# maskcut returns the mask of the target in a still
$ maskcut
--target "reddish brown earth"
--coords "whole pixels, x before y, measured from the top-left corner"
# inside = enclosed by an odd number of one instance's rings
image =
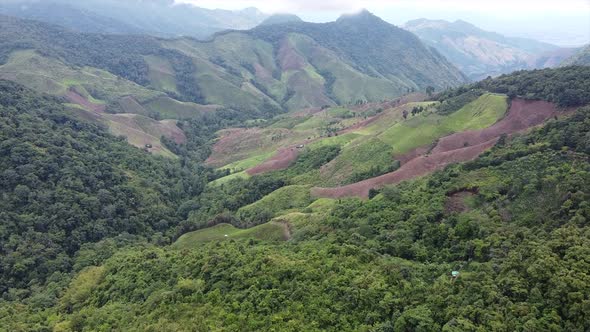
[[[372,103],[359,106],[353,109],[358,112],[363,112],[378,109],[389,110],[393,108],[397,108],[396,112],[397,111],[401,114],[404,110],[410,112],[411,108],[408,104],[413,102],[424,101],[426,96],[421,94],[413,94],[404,96],[396,100],[379,103]],[[388,116],[387,112],[382,112],[378,114],[351,126],[339,131],[339,134],[343,134],[360,129],[367,127],[373,123],[379,120],[384,117]]]
[[[303,69],[306,63],[305,59],[301,56],[287,38],[282,40],[281,45],[278,51],[278,59],[282,70],[286,71],[291,70],[296,70]]]
[[[514,99],[507,116],[490,127],[481,130],[456,133],[440,139],[438,143],[427,156],[430,147],[422,147],[396,158],[400,160],[403,165],[397,171],[346,186],[331,188],[312,188],[312,194],[319,197],[337,198],[355,196],[367,198],[370,189],[376,189],[386,185],[393,184],[427,174],[445,167],[450,164],[472,160],[494,145],[502,134],[509,135],[541,124],[548,119],[559,114],[557,108],[554,104],[542,101],[530,101],[519,99]]]
[[[206,164],[216,167],[222,166],[233,161],[234,161],[231,156],[242,150],[246,150],[250,148],[260,146],[262,145],[261,130],[254,128],[234,128],[230,129],[221,130],[219,140],[213,145],[211,156],[206,160]]]
[[[280,170],[288,168],[297,158],[298,154],[298,149],[294,147],[287,148],[281,149],[271,158],[259,165],[246,171],[250,176],[264,173],[269,171]]]
[[[455,213],[453,212],[459,213],[466,212],[470,210],[469,206],[466,204],[465,200],[473,196],[477,193],[477,189],[466,189],[458,191],[451,193],[449,193],[445,202],[445,212],[448,213]]]
[[[490,127],[481,130],[471,131],[467,131],[450,135],[440,139],[437,145],[431,152],[434,153],[444,151],[448,151],[469,145],[476,145],[504,134],[509,135],[541,124],[548,119],[559,114],[556,105],[543,101],[528,101],[520,99],[514,99],[507,116]]]
[[[106,105],[92,103],[85,98],[74,91],[69,89],[65,96],[72,103],[80,105],[88,109],[97,112],[102,113],[106,110]]]
[[[450,164],[472,160],[491,147],[496,143],[497,139],[474,146],[466,147],[461,149],[429,155],[420,156],[408,162],[400,167],[397,171],[349,185],[335,188],[313,188],[312,192],[313,196],[330,198],[355,197],[367,198],[370,189],[376,189],[386,185],[394,184],[417,177],[422,176],[443,168]]]

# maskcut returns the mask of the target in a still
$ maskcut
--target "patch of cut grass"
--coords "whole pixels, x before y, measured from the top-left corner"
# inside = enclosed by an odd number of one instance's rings
[[[231,170],[233,172],[238,172],[242,171],[247,170],[256,166],[257,166],[270,158],[277,152],[271,151],[265,153],[253,156],[249,158],[238,161],[232,163],[219,168],[220,170],[227,169]]]
[[[247,220],[263,214],[269,215],[273,217],[278,215],[283,214],[307,207],[313,200],[310,193],[310,187],[301,185],[294,185],[281,188],[264,197],[258,201],[254,203],[239,209],[237,215],[242,219]]]
[[[208,184],[210,186],[219,186],[228,182],[235,179],[246,179],[250,178],[250,175],[249,175],[244,171],[240,172],[239,172],[231,174],[213,181]]]
[[[239,229],[229,224],[221,224],[208,228],[184,234],[171,246],[174,248],[179,249],[192,248],[196,247],[200,244],[213,241],[219,241],[245,239],[254,239],[277,242],[286,240],[286,233],[284,224],[276,222],[270,222],[247,229]]]

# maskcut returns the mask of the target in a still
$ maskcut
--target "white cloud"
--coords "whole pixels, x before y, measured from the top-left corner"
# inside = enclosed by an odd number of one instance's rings
[[[267,12],[309,12],[313,11],[332,12],[348,12],[364,8],[377,10],[392,9],[408,9],[432,11],[433,10],[451,10],[498,14],[505,13],[519,13],[524,16],[533,13],[545,13],[549,14],[562,13],[576,13],[585,12],[590,16],[590,0],[489,0],[485,1],[479,0],[368,0],[361,1],[357,0],[221,0],[177,0],[177,2],[189,2],[201,7],[210,8],[238,9],[253,6]]]
[[[206,8],[241,9],[247,7],[256,7],[267,13],[285,12],[297,14],[305,20],[319,22],[332,21],[343,13],[348,13],[364,8],[394,24],[401,25],[409,20],[419,18],[454,20],[461,19],[468,21],[485,29],[502,33],[508,35],[534,38],[564,45],[578,45],[590,42],[590,0],[362,0],[196,0],[175,0],[179,2],[183,2]]]

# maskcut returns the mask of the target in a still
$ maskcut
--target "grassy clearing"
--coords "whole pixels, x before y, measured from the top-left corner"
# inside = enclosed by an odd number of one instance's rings
[[[218,186],[226,183],[232,180],[237,179],[246,179],[250,178],[250,175],[249,175],[244,171],[240,172],[239,172],[231,174],[213,181],[208,184],[210,186]]]
[[[403,121],[403,110],[411,112],[412,108],[421,106],[422,107],[433,107],[437,105],[437,102],[414,102],[403,105],[399,107],[389,109],[384,111],[380,116],[377,121],[372,122],[367,126],[353,131],[358,134],[367,135],[377,135],[387,130],[396,123]]]
[[[184,234],[171,246],[177,249],[193,248],[202,243],[214,241],[234,240],[245,239],[254,239],[277,242],[286,240],[286,225],[278,222],[270,222],[247,229],[239,229],[229,224],[221,224],[208,228]]]
[[[457,132],[468,130],[475,130],[489,127],[503,117],[508,108],[507,97],[502,95],[489,94],[485,94],[473,102],[467,105],[458,111],[448,116],[443,116],[439,115],[434,112],[419,114],[405,121],[396,124],[378,136],[380,140],[391,146],[394,154],[402,154],[415,148],[429,144],[438,138]]]
[[[287,186],[279,189],[264,197],[260,200],[247,206],[243,207],[238,210],[238,216],[243,219],[247,220],[250,218],[264,214],[275,216],[293,211],[299,209],[307,207],[313,200],[310,194],[310,186],[294,185],[292,186]]]
[[[357,138],[363,136],[355,133],[347,133],[347,134],[329,137],[314,142],[309,145],[310,148],[318,148],[324,146],[335,145],[340,146],[344,146],[348,144]]]
[[[270,128],[276,128],[293,129],[294,127],[303,123],[310,119],[313,116],[286,116],[267,127]]]
[[[149,55],[151,56],[145,56],[144,58],[149,67],[149,71],[148,76],[150,81],[150,85],[157,90],[178,93],[174,69],[173,69],[171,64],[167,60],[160,57]]]
[[[246,170],[257,166],[272,157],[275,153],[275,151],[268,152],[253,156],[249,158],[238,161],[232,163],[219,168],[220,169],[229,169],[233,172],[238,172]]]
[[[334,185],[344,183],[356,173],[363,173],[368,172],[371,168],[378,167],[386,169],[392,165],[393,161],[391,153],[391,147],[373,136],[356,140],[346,146],[336,158],[326,165],[322,173],[322,178],[324,183]]]

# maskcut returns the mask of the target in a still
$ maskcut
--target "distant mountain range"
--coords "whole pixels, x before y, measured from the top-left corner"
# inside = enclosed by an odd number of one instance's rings
[[[460,20],[453,22],[438,20],[417,19],[406,23],[404,28],[416,34],[427,44],[435,48],[457,66],[470,78],[474,80],[511,72],[516,70],[552,67],[556,66],[576,52],[576,48],[564,48],[530,39],[507,37],[496,33],[483,30],[467,22]]]
[[[67,28],[82,32],[125,34],[147,34],[163,37],[189,36],[199,38],[207,38],[216,32],[228,29],[250,29],[264,21],[269,16],[254,8],[248,8],[239,11],[219,10],[206,9],[186,4],[174,4],[174,0],[86,0],[82,1],[66,0],[49,0],[45,1],[25,0],[7,0],[0,3],[0,14],[13,16],[61,25]]]

